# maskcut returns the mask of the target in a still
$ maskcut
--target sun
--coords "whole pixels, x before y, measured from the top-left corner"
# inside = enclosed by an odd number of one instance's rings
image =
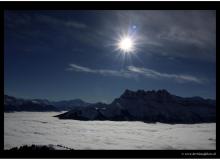
[[[137,27],[135,25],[133,26],[128,28],[126,32],[126,29],[119,29],[118,31],[112,39],[115,41],[109,45],[111,45],[115,47],[114,51],[117,51],[118,55],[124,57],[122,58],[127,58],[127,56],[130,60],[130,58],[136,56],[140,50],[141,45],[143,41],[143,40],[142,36],[139,35],[137,31]]]
[[[126,37],[120,40],[118,45],[119,49],[120,49],[125,52],[131,52],[133,50],[134,44],[131,38],[130,37]]]
[[[133,39],[131,38],[133,37],[126,36],[121,38],[120,39],[118,42],[118,49],[124,53],[132,53],[133,52],[135,48],[135,44]]]

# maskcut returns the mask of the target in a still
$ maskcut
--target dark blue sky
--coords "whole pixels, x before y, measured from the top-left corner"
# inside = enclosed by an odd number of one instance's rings
[[[172,93],[177,95],[186,97],[195,96],[201,96],[207,98],[216,98],[216,91],[216,15],[215,11],[115,11],[81,11],[5,11],[4,22],[4,89],[5,93],[13,96],[25,98],[46,98],[50,100],[59,100],[80,98],[89,102],[95,102],[99,101],[110,102],[115,98],[121,95],[125,89],[135,90],[140,89],[149,90],[166,89]],[[133,37],[136,50],[130,54],[124,54],[119,50],[117,50],[117,42],[122,35],[133,33]]]

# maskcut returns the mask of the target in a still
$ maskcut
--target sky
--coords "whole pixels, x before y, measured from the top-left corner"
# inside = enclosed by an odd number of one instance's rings
[[[123,10],[58,10],[12,11],[8,10],[4,12],[4,90],[5,94],[22,98],[39,98],[58,101],[79,98],[88,102],[104,102],[109,103],[123,93],[125,89],[135,90],[151,90],[166,89],[171,93],[176,95],[185,97],[200,96],[206,98],[216,98],[216,12],[205,10]],[[123,50],[120,44],[125,38],[129,38],[132,48],[128,51]]]

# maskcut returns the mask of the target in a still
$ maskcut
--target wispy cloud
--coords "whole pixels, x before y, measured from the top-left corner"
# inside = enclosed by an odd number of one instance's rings
[[[173,74],[158,72],[158,71],[146,68],[142,68],[133,66],[129,66],[125,69],[127,70],[122,70],[116,71],[118,70],[99,69],[92,69],[87,67],[81,66],[74,64],[69,64],[69,68],[66,69],[70,71],[83,72],[95,74],[98,74],[108,76],[114,76],[128,78],[134,78],[138,76],[142,76],[146,78],[163,79],[170,79],[175,80],[175,81],[180,83],[191,82],[200,84],[203,83],[200,79],[196,77],[191,75],[179,74]]]
[[[189,82],[202,83],[202,81],[196,77],[195,76],[180,74],[171,74],[159,72],[158,71],[146,68],[141,68],[133,66],[128,66],[128,70],[130,71],[146,77],[160,79],[164,78],[171,79],[175,80],[179,82]]]
[[[30,25],[33,23],[42,23],[46,24],[51,27],[52,26],[58,27],[62,26],[63,27],[67,27],[77,29],[86,29],[87,27],[87,25],[86,24],[74,19],[66,19],[58,18],[54,16],[47,15],[41,14],[36,14],[32,13],[28,14],[29,13],[23,13],[19,14],[16,12],[11,12],[15,14],[13,14],[9,16],[7,14],[6,19],[6,26],[11,28],[15,28],[17,27]]]
[[[85,23],[82,23],[75,21],[69,21],[65,23],[65,25],[71,27],[80,29],[84,29],[87,28],[87,25],[83,24]]]
[[[100,69],[92,69],[85,67],[74,64],[70,64],[69,67],[68,69],[67,67],[67,70],[79,72],[85,72],[90,73],[103,75],[108,76],[113,76],[122,77],[129,78],[134,76],[136,75],[134,75],[130,72],[127,70],[128,71],[124,70],[116,71],[116,70]]]
[[[67,27],[71,27],[77,29],[83,29],[87,28],[87,25],[83,23],[79,22],[75,20],[67,20],[56,18],[52,16],[44,15],[39,15],[36,17],[39,21],[47,23],[51,25],[51,24],[56,25],[63,25]]]

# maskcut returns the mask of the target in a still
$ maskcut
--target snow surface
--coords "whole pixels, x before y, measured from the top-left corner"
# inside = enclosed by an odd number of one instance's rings
[[[127,149],[150,150],[154,149],[163,150],[175,150],[173,149],[189,150],[193,149],[200,150],[205,150],[216,149],[216,123],[190,124],[178,124],[174,125],[158,123],[154,124],[150,124],[141,122],[130,122],[100,121],[88,121],[66,120],[61,120],[52,116],[60,114],[62,112],[15,112],[13,113],[4,113],[4,149],[9,149],[13,147],[17,147],[23,145],[29,145],[33,144],[40,145],[49,145],[47,144],[61,145],[75,149]]]

